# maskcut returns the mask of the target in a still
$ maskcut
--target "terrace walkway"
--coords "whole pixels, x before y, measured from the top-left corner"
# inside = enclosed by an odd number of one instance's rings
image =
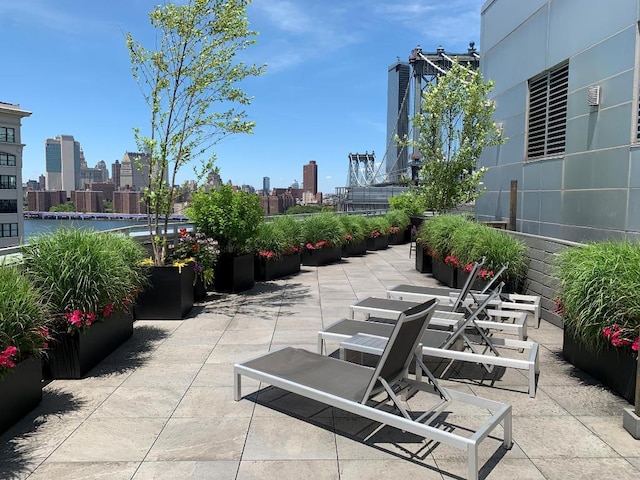
[[[0,438],[0,478],[59,479],[278,479],[348,480],[363,479],[442,479],[465,478],[467,454],[443,445],[425,445],[413,436],[387,427],[379,430],[371,422],[270,387],[259,390],[258,382],[245,381],[243,393],[249,397],[235,403],[232,398],[232,365],[286,343],[316,350],[316,331],[348,313],[348,305],[369,295],[383,296],[387,288],[397,284],[433,282],[428,277],[415,271],[406,244],[320,268],[305,267],[299,276],[258,285],[246,295],[213,296],[183,321],[136,321],[134,337],[81,381],[53,381],[45,387],[43,402],[35,411]],[[491,381],[444,380],[445,386],[513,403],[514,448],[504,453],[496,437],[483,442],[480,453],[482,479],[640,479],[640,445],[622,427],[622,410],[627,404],[561,359],[562,331],[543,321],[540,329],[530,328],[530,337],[542,344],[538,397],[528,398],[526,377],[516,370],[507,371],[491,385]],[[449,417],[454,425],[473,426],[484,418],[462,410]]]

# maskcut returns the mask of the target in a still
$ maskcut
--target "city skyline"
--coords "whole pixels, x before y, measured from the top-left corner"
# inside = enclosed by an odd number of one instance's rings
[[[397,6],[385,1],[324,2],[269,0],[256,0],[247,9],[250,27],[260,32],[255,45],[243,52],[245,61],[268,65],[266,75],[246,81],[241,87],[255,99],[246,112],[257,123],[254,135],[238,135],[222,142],[216,149],[221,176],[238,185],[247,184],[259,188],[265,175],[270,177],[272,186],[290,185],[300,174],[299,167],[314,158],[319,165],[318,190],[328,194],[347,183],[350,152],[375,151],[378,164],[385,162],[388,67],[399,59],[405,61],[414,47],[420,43],[425,51],[434,51],[441,45],[448,51],[465,51],[471,40],[479,47],[480,9],[485,0],[454,0],[444,5],[434,0],[413,1]],[[44,0],[0,3],[0,24],[12,43],[12,63],[20,74],[4,79],[2,101],[18,104],[34,114],[23,122],[24,160],[23,179],[36,179],[45,171],[43,142],[53,134],[71,134],[81,143],[88,163],[93,165],[102,160],[109,166],[126,151],[136,151],[132,127],[147,127],[148,113],[142,97],[132,77],[124,39],[126,31],[147,44],[154,36],[147,15],[155,3],[147,0],[98,4],[76,0],[62,0],[54,5]],[[179,173],[179,183],[196,177],[189,165]],[[417,29],[417,24],[430,27]]]

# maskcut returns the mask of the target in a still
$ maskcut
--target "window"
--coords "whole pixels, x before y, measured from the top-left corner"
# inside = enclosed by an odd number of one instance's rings
[[[568,78],[569,64],[565,63],[529,81],[529,99],[527,145],[527,159],[534,159],[563,154],[565,150],[567,101],[568,93]]]
[[[17,213],[17,200],[15,199],[0,199],[0,213]]]
[[[0,189],[16,189],[16,176],[14,175],[0,175]]]
[[[6,153],[0,152],[0,166],[16,166],[16,159],[15,155],[10,154]]]
[[[6,127],[0,127],[0,142],[4,142],[15,143],[15,130],[14,128]]]
[[[18,224],[16,223],[2,223],[4,224],[0,224],[0,238],[9,237],[17,237],[18,235]]]

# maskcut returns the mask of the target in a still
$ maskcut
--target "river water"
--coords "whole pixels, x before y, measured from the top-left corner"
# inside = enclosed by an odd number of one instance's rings
[[[142,221],[108,220],[87,220],[49,219],[24,219],[24,238],[23,240],[26,244],[30,238],[39,234],[51,232],[63,226],[72,226],[83,229],[91,229],[100,231],[131,226],[138,226],[142,228],[146,227],[146,220]]]

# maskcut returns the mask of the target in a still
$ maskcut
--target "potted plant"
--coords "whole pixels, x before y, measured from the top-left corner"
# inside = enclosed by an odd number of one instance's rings
[[[344,230],[344,242],[342,248],[342,256],[345,257],[363,255],[367,253],[367,245],[366,240],[368,232],[368,225],[365,217],[361,215],[345,215],[347,214],[338,216]]]
[[[159,294],[173,282],[173,291],[181,291],[186,283],[194,281],[192,267],[171,266],[169,222],[176,199],[181,192],[176,178],[182,166],[201,161],[200,177],[212,172],[215,157],[210,148],[229,135],[252,132],[254,123],[248,120],[243,108],[251,103],[251,97],[241,90],[239,84],[248,77],[261,75],[263,67],[240,62],[236,54],[254,43],[255,32],[249,30],[245,15],[246,5],[218,0],[203,0],[184,4],[164,3],[155,7],[149,16],[152,26],[157,30],[156,41],[150,49],[136,41],[131,34],[127,34],[126,43],[130,56],[133,75],[139,85],[149,110],[148,129],[135,128],[135,138],[140,154],[136,160],[136,166],[146,177],[143,193],[153,253],[153,266],[150,270],[151,286],[149,295],[159,298]],[[183,303],[182,295],[169,298]],[[171,310],[186,311],[181,304]],[[176,282],[176,277],[184,275],[188,278]]]
[[[582,247],[567,248],[557,255],[557,271],[559,282],[557,289],[557,304],[555,312],[563,318],[564,324],[563,356],[566,360],[597,379],[633,404],[635,397],[635,385],[640,324],[640,298],[637,294],[639,284],[640,258],[640,246],[637,242],[613,240],[588,244]]]
[[[61,228],[50,234],[38,236],[23,248],[24,273],[51,305],[52,317],[52,338],[50,342],[44,370],[45,377],[60,378],[79,378],[130,337],[133,332],[133,319],[131,308],[137,293],[145,284],[145,271],[139,265],[144,254],[141,246],[133,239],[124,235],[71,228]]]
[[[302,236],[302,223],[290,216],[280,216],[268,223],[260,223],[252,242],[255,253],[254,264],[254,272],[256,280],[271,280],[300,272],[300,247]]]
[[[217,291],[235,293],[247,290],[253,287],[255,282],[254,271],[254,261],[251,242],[259,226],[263,221],[263,212],[258,196],[242,191],[234,192],[230,185],[222,185],[216,190],[196,192],[192,197],[192,201],[186,211],[188,218],[195,223],[197,230],[207,236],[217,241],[219,250],[214,276],[214,286]]]
[[[440,215],[432,218],[424,224],[425,226],[421,233],[423,240],[431,248],[433,256],[432,268],[433,276],[446,285],[455,289],[458,260],[452,253],[452,240],[457,229],[462,228],[468,223],[463,215]]]
[[[174,248],[171,256],[176,260],[192,264],[194,274],[193,287],[193,294],[195,302],[205,300],[207,289],[214,284],[214,268],[217,260],[218,252],[218,246],[216,241],[200,232],[189,231],[185,228],[179,229],[179,239],[177,244]]]
[[[374,251],[388,248],[389,233],[391,226],[386,217],[383,216],[367,217],[368,226],[367,245],[367,250],[370,250]]]
[[[344,230],[342,224],[334,213],[323,212],[306,218],[303,222],[302,247],[302,264],[310,266],[319,266],[338,261],[341,259],[342,245],[344,241]]]
[[[0,266],[0,432],[2,432],[39,404],[42,398],[42,370],[40,357],[49,339],[49,323],[51,319],[48,305],[42,295],[15,266]]]
[[[433,267],[433,258],[434,252],[432,248],[428,245],[426,228],[427,226],[426,222],[422,222],[419,227],[412,225],[411,229],[412,231],[411,236],[415,239],[416,245],[415,269],[421,273],[432,273]]]
[[[411,225],[419,229],[425,219],[423,215],[426,209],[425,203],[423,198],[416,189],[412,189],[389,198],[389,205],[392,210],[402,210],[409,216]]]
[[[385,216],[390,225],[389,236],[389,245],[397,245],[405,243],[410,240],[410,229],[411,221],[409,216],[405,210],[397,209],[388,212]]]

